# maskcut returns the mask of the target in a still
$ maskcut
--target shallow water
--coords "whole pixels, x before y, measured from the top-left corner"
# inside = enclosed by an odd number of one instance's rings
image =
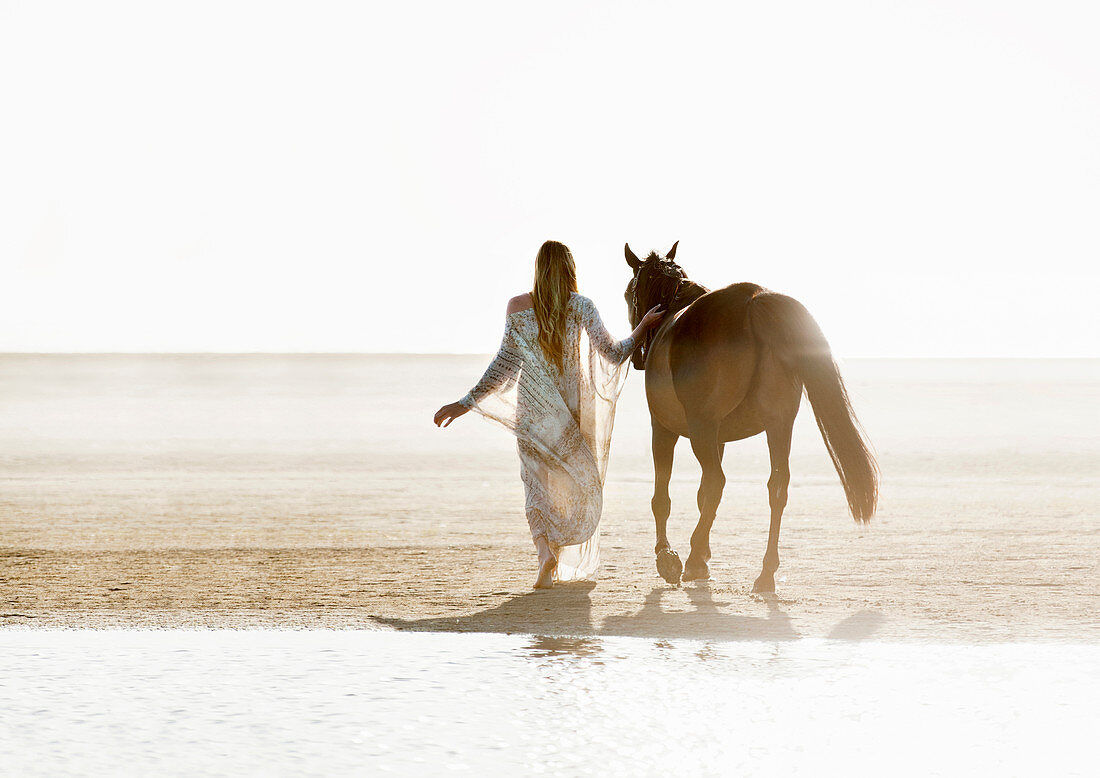
[[[552,638],[513,635],[316,631],[60,631],[0,632],[0,746],[6,775],[297,775],[372,774],[745,775],[898,774],[1049,775],[1094,774],[1093,740],[1099,721],[1100,647],[1072,643],[965,645],[814,640],[740,643],[613,638]]]

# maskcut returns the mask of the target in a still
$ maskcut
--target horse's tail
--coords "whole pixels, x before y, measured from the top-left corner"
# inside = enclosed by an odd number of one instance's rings
[[[780,362],[792,370],[802,382],[813,409],[820,432],[842,483],[852,515],[857,521],[866,522],[875,514],[878,495],[879,470],[865,433],[854,412],[844,383],[827,342],[818,325],[805,307],[792,297],[768,292],[755,295],[749,306],[750,323],[756,337],[772,349]]]

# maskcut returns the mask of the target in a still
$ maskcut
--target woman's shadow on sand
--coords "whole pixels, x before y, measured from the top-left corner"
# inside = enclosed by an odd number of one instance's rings
[[[550,591],[531,592],[513,596],[497,606],[463,616],[443,616],[409,620],[391,617],[374,617],[375,621],[399,630],[423,631],[518,633],[564,636],[637,636],[641,637],[734,640],[791,640],[800,638],[777,598],[763,598],[768,610],[766,617],[737,615],[720,609],[733,603],[715,601],[710,587],[706,583],[678,589],[664,584],[657,585],[646,595],[641,609],[630,615],[605,617],[599,624],[594,622],[591,594],[596,585],[593,581],[557,585]],[[688,611],[665,608],[664,599],[677,590],[685,592],[692,607]]]
[[[590,595],[595,586],[595,582],[584,581],[557,585],[551,590],[534,591],[510,597],[497,606],[463,616],[443,616],[409,620],[392,617],[374,616],[374,621],[400,630],[421,631],[520,633],[534,633],[554,635],[592,635],[592,603]]]

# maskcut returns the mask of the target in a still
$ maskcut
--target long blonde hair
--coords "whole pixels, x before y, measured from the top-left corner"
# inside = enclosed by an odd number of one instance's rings
[[[546,358],[561,370],[562,364],[567,311],[570,293],[578,291],[574,259],[568,247],[558,241],[546,241],[540,248],[537,255],[534,284],[531,295],[539,328],[538,342]]]

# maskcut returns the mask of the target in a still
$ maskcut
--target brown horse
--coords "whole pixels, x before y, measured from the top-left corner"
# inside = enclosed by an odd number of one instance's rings
[[[635,368],[645,370],[647,399],[651,414],[655,480],[652,508],[656,523],[656,561],[659,574],[671,583],[709,578],[710,534],[725,482],[721,462],[725,443],[766,433],[772,472],[768,481],[771,524],[762,569],[752,591],[774,592],[774,574],[779,565],[778,539],[790,481],[789,458],[793,426],[805,389],[827,449],[839,475],[854,519],[866,523],[876,511],[879,471],[829,348],[816,322],[800,302],[751,283],[739,283],[712,291],[690,280],[674,261],[678,241],[664,258],[652,253],[642,262],[626,244],[624,255],[634,275],[625,292],[633,327],[651,306],[660,304],[667,313],[659,329],[650,333],[633,356]],[[675,444],[681,436],[687,437],[703,471],[698,496],[699,522],[691,537],[691,553],[683,566],[668,542],[665,530],[671,507],[668,490]]]

